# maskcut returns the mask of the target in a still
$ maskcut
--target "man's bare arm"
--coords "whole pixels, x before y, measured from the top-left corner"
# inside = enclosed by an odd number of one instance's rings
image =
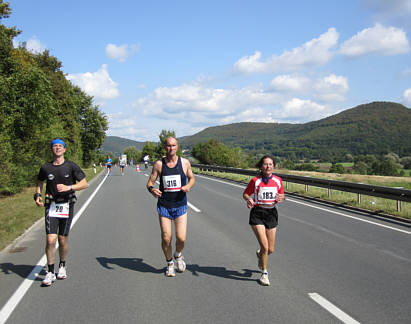
[[[184,192],[189,192],[192,187],[193,187],[195,183],[195,179],[194,175],[192,171],[191,165],[188,159],[184,159],[183,161],[185,165],[185,171],[186,175],[189,180],[187,184],[180,189]]]
[[[162,193],[159,189],[155,188],[154,189],[155,183],[161,172],[162,166],[162,162],[159,160],[154,163],[151,174],[150,175],[146,185],[147,188],[154,197],[157,197],[155,198],[161,197]]]

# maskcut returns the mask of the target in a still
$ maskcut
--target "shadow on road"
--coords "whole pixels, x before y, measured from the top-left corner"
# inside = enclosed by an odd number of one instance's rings
[[[23,278],[27,278],[35,266],[31,265],[16,265],[12,263],[2,263],[0,266],[1,272],[5,274],[5,275],[9,275],[13,273],[18,275]],[[37,278],[36,277],[35,281],[40,281],[43,279]]]
[[[188,264],[186,270],[186,271],[190,271],[194,276],[198,276],[202,273],[205,274],[224,278],[236,280],[251,281],[257,281],[251,277],[253,273],[261,273],[258,271],[246,269],[242,269],[242,271],[228,270],[224,267],[204,266],[200,266],[197,264]],[[148,264],[144,262],[142,258],[114,258],[98,257],[96,258],[100,265],[107,269],[115,269],[112,265],[120,266],[120,267],[135,271],[143,272],[158,273],[164,273],[165,268],[157,269]]]
[[[242,269],[242,271],[229,270],[224,267],[204,266],[200,266],[196,264],[187,265],[186,270],[190,271],[194,276],[199,276],[199,273],[203,273],[209,275],[230,279],[236,280],[249,281],[256,281],[256,279],[251,278],[253,273],[261,273],[258,271],[246,269]]]
[[[114,269],[111,265],[115,265],[128,269],[141,272],[162,273],[164,269],[157,269],[146,263],[140,258],[116,258],[96,257],[97,260],[104,268],[109,269]]]

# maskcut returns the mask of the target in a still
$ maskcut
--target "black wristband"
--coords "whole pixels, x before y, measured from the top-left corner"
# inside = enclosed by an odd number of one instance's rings
[[[34,197],[33,197],[35,201],[36,201],[38,197],[41,197],[41,194],[36,192],[34,195]]]
[[[154,187],[152,186],[150,186],[147,188],[150,193],[151,193]]]

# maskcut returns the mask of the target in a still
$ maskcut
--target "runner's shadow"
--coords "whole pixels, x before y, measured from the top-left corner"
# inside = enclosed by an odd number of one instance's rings
[[[109,265],[116,265],[128,269],[141,272],[162,273],[164,269],[157,269],[146,263],[140,258],[116,258],[96,257],[97,261],[106,269],[114,270],[115,268]]]
[[[197,264],[190,264],[192,265],[187,265],[186,269],[196,276],[199,276],[199,273],[202,273],[219,277],[236,280],[249,281],[257,281],[251,278],[253,273],[260,273],[260,271],[251,270],[247,269],[242,269],[242,272],[237,271],[233,270],[228,270],[224,267],[200,266]]]
[[[5,275],[16,274],[23,278],[27,278],[32,271],[35,266],[31,265],[15,265],[12,263],[1,263],[0,266],[1,272],[5,274]],[[42,279],[37,277],[33,280],[36,281],[42,281]],[[42,269],[41,273],[45,272]]]

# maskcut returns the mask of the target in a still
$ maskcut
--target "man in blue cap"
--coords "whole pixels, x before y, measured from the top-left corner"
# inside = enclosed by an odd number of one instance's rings
[[[46,253],[48,268],[47,273],[43,281],[43,285],[50,286],[56,279],[54,268],[56,249],[56,242],[59,241],[59,251],[60,261],[57,279],[67,279],[66,262],[66,258],[68,251],[68,236],[74,213],[74,204],[76,200],[75,192],[89,187],[84,173],[78,165],[71,161],[65,160],[64,155],[66,151],[66,144],[61,138],[56,138],[51,141],[51,149],[53,156],[53,161],[45,163],[40,169],[37,179],[36,190],[34,197],[37,206],[41,207],[45,205],[45,224],[47,237],[46,248]],[[44,203],[41,195],[43,187],[43,183],[46,179],[46,190]]]

